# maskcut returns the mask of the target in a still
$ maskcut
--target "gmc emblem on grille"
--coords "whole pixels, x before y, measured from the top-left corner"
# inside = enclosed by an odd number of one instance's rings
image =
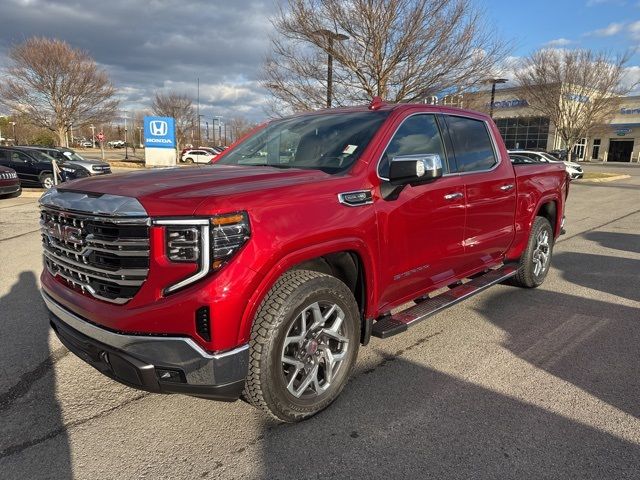
[[[46,222],[45,227],[46,233],[50,236],[58,240],[77,245],[81,245],[85,242],[82,237],[82,230],[79,228],[67,225],[62,225],[52,222]]]

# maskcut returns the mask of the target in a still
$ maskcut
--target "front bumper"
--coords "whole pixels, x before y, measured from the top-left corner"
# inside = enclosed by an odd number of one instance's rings
[[[180,393],[218,400],[231,401],[237,400],[243,389],[248,367],[249,350],[247,344],[233,350],[217,354],[209,354],[187,337],[179,337],[119,334],[99,327],[76,315],[59,304],[43,291],[42,296],[50,312],[50,324],[63,344],[73,353],[107,376],[128,386],[156,393]]]
[[[9,195],[21,192],[21,186],[20,182],[15,184],[4,185],[0,185],[0,195],[4,196],[5,195]]]

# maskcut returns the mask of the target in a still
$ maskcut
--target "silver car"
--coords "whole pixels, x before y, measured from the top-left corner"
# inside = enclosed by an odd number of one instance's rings
[[[70,162],[83,168],[91,175],[102,175],[112,173],[110,164],[100,160],[86,159],[71,149],[63,147],[29,147],[31,148],[39,150],[60,161]]]
[[[513,154],[527,157],[545,163],[564,163],[566,171],[572,180],[583,178],[584,174],[582,166],[578,163],[560,160],[545,152],[522,150],[509,150],[509,154]]]

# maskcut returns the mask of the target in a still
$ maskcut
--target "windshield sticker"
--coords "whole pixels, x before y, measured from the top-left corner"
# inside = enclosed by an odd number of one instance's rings
[[[357,145],[347,145],[343,151],[343,153],[349,155],[354,153],[358,147]]]

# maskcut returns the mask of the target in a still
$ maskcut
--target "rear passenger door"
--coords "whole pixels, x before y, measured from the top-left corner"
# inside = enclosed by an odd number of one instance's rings
[[[453,115],[445,115],[446,121],[456,161],[457,171],[463,181],[465,190],[466,219],[463,244],[466,269],[473,270],[496,263],[501,259],[509,247],[514,237],[514,219],[516,203],[516,190],[514,170],[507,155],[502,158],[502,154],[493,138],[488,123],[482,119]]]

